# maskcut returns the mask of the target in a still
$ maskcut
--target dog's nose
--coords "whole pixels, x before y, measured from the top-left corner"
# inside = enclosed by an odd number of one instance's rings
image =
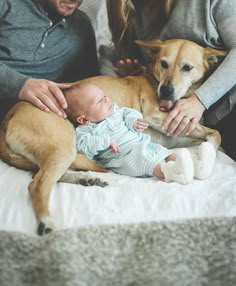
[[[161,96],[168,97],[172,95],[173,95],[174,91],[174,89],[172,85],[173,84],[168,84],[166,85],[162,85],[160,89]]]

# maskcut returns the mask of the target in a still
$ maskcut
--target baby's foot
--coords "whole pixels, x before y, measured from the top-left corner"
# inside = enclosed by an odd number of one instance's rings
[[[211,175],[212,173],[216,157],[216,152],[212,144],[208,142],[202,142],[198,149],[198,154],[195,156],[193,156],[194,172],[194,177],[201,180],[205,179]]]
[[[165,164],[161,166],[161,169],[164,175],[166,183],[167,182],[176,182],[182,184],[187,184],[192,182],[193,180],[193,162],[189,150],[185,148],[181,148],[183,149],[180,149],[177,155],[177,157],[175,161],[169,161]]]

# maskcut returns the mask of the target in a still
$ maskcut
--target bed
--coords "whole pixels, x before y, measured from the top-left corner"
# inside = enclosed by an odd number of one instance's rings
[[[43,237],[36,236],[37,224],[27,189],[32,173],[16,169],[0,162],[0,285],[138,285],[224,285],[235,285],[236,279],[236,163],[219,150],[212,176],[203,181],[196,180],[192,183],[184,186],[176,183],[166,183],[153,178],[132,178],[112,173],[91,173],[107,181],[109,186],[102,188],[95,186],[88,187],[59,183],[53,189],[50,201],[50,208],[57,225],[57,231]]]
[[[112,173],[102,173],[88,172],[108,182],[109,186],[103,188],[96,186],[86,187],[79,185],[74,185],[63,183],[58,183],[52,190],[50,204],[50,209],[58,229],[77,228],[88,226],[107,224],[119,224],[134,223],[156,221],[213,217],[229,217],[236,216],[236,163],[219,150],[213,173],[208,179],[201,181],[195,179],[193,183],[186,185],[181,185],[177,183],[167,183],[154,178],[133,178]],[[0,161],[0,195],[1,199],[0,204],[0,229],[8,231],[17,231],[26,233],[29,235],[36,235],[37,223],[31,203],[27,188],[32,178],[32,174],[9,166]]]
[[[153,178],[132,178],[112,173],[91,173],[107,181],[109,186],[102,188],[94,186],[88,187],[59,183],[54,186],[50,200],[50,209],[57,225],[57,230],[43,237],[36,236],[37,223],[27,189],[32,174],[9,166],[0,160],[0,286],[41,285],[90,285],[106,286],[115,285],[146,285],[160,286],[173,285],[178,286],[192,285],[236,285],[236,163],[221,151],[218,151],[213,173],[206,181],[194,180],[191,184],[183,186],[176,183],[166,183]],[[104,1],[85,1],[81,7],[90,15],[96,30],[97,25],[95,16],[98,6]],[[194,146],[191,151],[196,151]]]

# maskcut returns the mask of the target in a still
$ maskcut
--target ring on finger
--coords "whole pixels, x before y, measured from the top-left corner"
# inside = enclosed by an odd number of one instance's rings
[[[191,120],[188,116],[184,116],[184,118],[187,118],[190,122]]]

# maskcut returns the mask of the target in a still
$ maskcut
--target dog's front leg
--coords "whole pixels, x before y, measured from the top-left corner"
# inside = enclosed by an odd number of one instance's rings
[[[161,124],[160,123],[156,123],[147,119],[145,119],[148,124],[149,127],[161,133],[165,134],[165,133],[161,127]]]
[[[185,130],[180,136],[176,137],[174,135],[175,140],[180,142],[181,143],[176,145],[179,145],[174,147],[180,147],[198,144],[205,141],[211,143],[215,149],[216,150],[218,149],[221,143],[221,137],[218,131],[198,124],[197,126],[191,134],[192,135],[186,136],[185,134]],[[162,124],[164,120],[168,115],[168,112],[162,112],[156,109],[155,112],[153,109],[151,113],[147,114],[146,115],[145,119],[146,119],[150,127],[159,132],[166,135],[166,130],[162,129]],[[183,140],[183,145],[181,141],[181,140]],[[188,127],[189,126],[187,126],[186,131]]]

